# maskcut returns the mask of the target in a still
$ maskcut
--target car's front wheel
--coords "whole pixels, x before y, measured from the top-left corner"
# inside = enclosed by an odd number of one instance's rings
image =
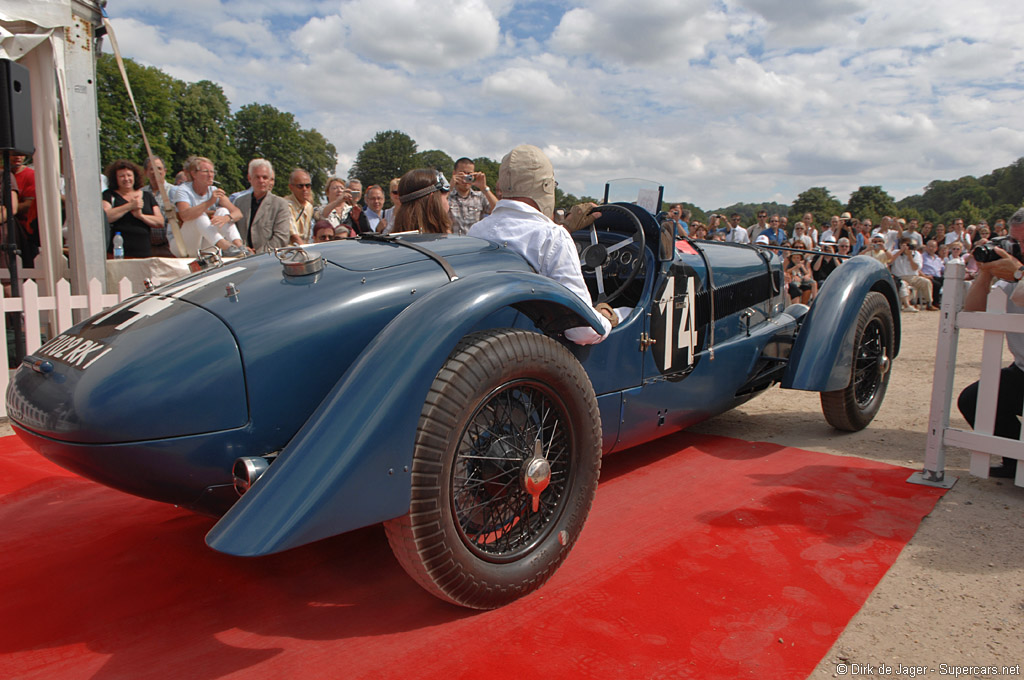
[[[483,609],[501,606],[540,587],[564,560],[581,531],[595,495],[600,467],[601,428],[596,398],[586,372],[568,350],[546,335],[504,328],[471,334],[460,342],[434,380],[422,410],[414,450],[410,513],[385,523],[389,543],[402,566],[422,586],[440,598],[464,606]]]
[[[867,426],[878,412],[886,392],[894,349],[894,322],[891,308],[885,296],[878,292],[868,292],[858,315],[855,333],[853,363],[850,383],[845,388],[820,394],[823,413],[828,423],[839,430],[858,431]]]

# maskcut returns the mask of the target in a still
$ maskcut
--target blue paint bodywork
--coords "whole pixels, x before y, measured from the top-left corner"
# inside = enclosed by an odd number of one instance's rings
[[[567,326],[599,326],[595,311],[562,286],[533,272],[527,263],[505,247],[470,237],[402,236],[444,258],[458,277],[452,281],[437,262],[408,246],[374,240],[342,241],[310,247],[328,261],[320,273],[291,278],[272,255],[246,258],[143,294],[76,326],[44,346],[18,370],[7,393],[8,412],[18,434],[48,458],[77,473],[126,492],[222,516],[206,539],[213,548],[231,554],[260,556],[403,515],[409,508],[413,444],[422,402],[435,377],[458,341],[475,330],[515,326],[559,336]],[[648,244],[641,253],[623,249],[608,268],[613,279],[627,269],[626,254],[644,259],[642,273],[623,296],[630,315],[599,345],[568,345],[589,375],[598,398],[605,453],[650,441],[727,410],[773,384],[813,391],[841,389],[849,382],[855,322],[865,295],[875,289],[888,297],[898,324],[897,291],[886,269],[869,258],[854,258],[834,270],[811,308],[784,309],[780,260],[761,248],[705,241],[680,251],[665,243],[655,218],[636,206],[626,205],[641,221]],[[278,454],[265,475],[239,500],[231,485],[231,466],[236,458]],[[618,243],[629,230],[611,215],[598,221],[601,242]],[[32,361],[48,362],[52,372],[33,371]]]

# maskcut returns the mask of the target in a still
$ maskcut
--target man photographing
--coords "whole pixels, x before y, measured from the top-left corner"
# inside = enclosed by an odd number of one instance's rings
[[[993,283],[1007,294],[1006,313],[1024,315],[1024,264],[1019,260],[1020,245],[1024,240],[1024,207],[1013,214],[1009,221],[1009,238],[1016,242],[1017,258],[1001,248],[994,248],[999,258],[990,262],[979,262],[979,270],[965,298],[964,311],[985,311],[989,292]],[[1020,439],[1020,417],[1024,408],[1024,333],[1009,333],[1005,333],[1007,345],[1013,357],[1013,363],[1001,370],[993,435],[1013,439]],[[974,428],[979,383],[975,382],[964,389],[959,396],[957,406],[964,418]],[[991,467],[989,475],[993,477],[1011,478],[1016,475],[1017,459],[1003,457],[1003,465]]]

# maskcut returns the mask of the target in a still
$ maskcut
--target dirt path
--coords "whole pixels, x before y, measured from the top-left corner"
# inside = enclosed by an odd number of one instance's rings
[[[954,448],[947,453],[947,473],[960,478],[925,520],[898,560],[811,676],[815,678],[860,677],[849,664],[874,667],[873,677],[879,677],[877,667],[886,663],[893,671],[880,677],[907,677],[907,672],[897,676],[897,666],[927,666],[930,670],[916,677],[954,677],[953,670],[939,666],[1018,666],[1017,674],[1024,678],[1024,488],[1013,487],[1012,480],[978,479],[967,473],[968,454]],[[824,422],[817,394],[775,389],[731,412],[699,425],[695,430],[800,447],[811,450],[868,458],[920,470],[924,457],[939,313],[904,314],[901,354],[894,364],[888,393],[877,419],[863,432],[850,434],[834,431]],[[956,393],[977,377],[980,363],[982,333],[970,330],[960,335]],[[967,427],[957,412],[952,419],[953,426]],[[988,674],[966,672],[959,677],[996,677]]]

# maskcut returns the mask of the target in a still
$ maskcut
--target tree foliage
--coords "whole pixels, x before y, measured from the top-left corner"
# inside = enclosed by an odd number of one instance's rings
[[[882,216],[896,214],[896,207],[894,199],[878,185],[868,185],[860,187],[851,194],[846,209],[853,215],[861,219],[870,218],[876,225]]]
[[[741,215],[741,225],[748,226],[756,221],[756,215],[759,211],[764,210],[770,215],[775,214],[788,216],[789,212],[789,206],[783,205],[776,202],[771,202],[767,203],[738,203],[716,210],[708,211],[711,213],[723,214],[728,216],[735,212]]]
[[[126,58],[125,67],[153,153],[163,157],[170,176],[181,169],[187,156],[198,155],[210,158],[217,172],[217,181],[228,192],[247,186],[246,171],[248,161],[256,157],[266,157],[273,163],[278,174],[275,193],[286,194],[288,175],[292,167],[302,167],[310,172],[315,191],[320,192],[337,164],[335,148],[317,130],[303,130],[292,115],[265,105],[247,105],[232,116],[229,102],[220,86],[209,81],[189,83],[175,79],[156,68],[142,66]],[[97,62],[97,93],[100,125],[101,159],[104,165],[119,158],[127,158],[141,164],[145,159],[145,149],[135,116],[114,58],[110,55],[101,55]]]
[[[413,160],[413,167],[409,169],[424,168],[429,168],[437,170],[443,173],[450,181],[453,173],[454,163],[452,157],[443,151],[434,149],[436,150],[427,150],[416,153]]]
[[[842,211],[842,205],[829,191],[826,187],[811,187],[798,195],[788,212],[791,222],[801,219],[804,214],[808,212],[812,213],[817,224],[826,223],[832,215],[839,215]]]
[[[417,144],[411,137],[403,132],[394,129],[376,133],[373,139],[366,142],[358,153],[355,161],[349,172],[350,177],[358,178],[365,187],[374,184],[385,186],[395,177],[400,177],[406,172],[416,167]]]
[[[102,54],[97,61],[97,92],[101,148],[101,163],[104,168],[115,160],[125,158],[142,164],[146,156],[145,147],[134,112],[115,59],[112,55]],[[169,160],[172,155],[170,139],[177,132],[177,102],[184,85],[154,67],[144,67],[127,58],[125,67],[153,153]]]
[[[473,159],[476,172],[485,172],[488,185],[492,190],[496,189],[498,174],[500,166],[500,162],[486,157],[478,157]]]
[[[243,163],[240,155],[230,143],[229,128],[232,123],[229,103],[220,86],[210,81],[186,84],[178,103],[178,125],[170,139],[172,150],[172,159],[165,159],[170,168],[181,169],[188,156],[195,155],[209,158],[218,174],[217,180],[221,187],[229,192],[237,191],[246,185],[238,180],[237,170]]]

